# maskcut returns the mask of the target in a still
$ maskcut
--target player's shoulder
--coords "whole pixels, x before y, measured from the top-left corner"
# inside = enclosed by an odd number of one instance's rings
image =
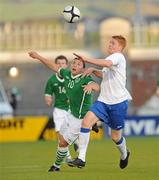
[[[53,74],[49,77],[48,81],[49,79],[51,81],[56,79],[56,75],[54,74]]]
[[[52,75],[48,78],[47,83],[52,83],[56,81],[57,81],[56,75],[54,74]]]
[[[71,73],[69,69],[60,68],[59,71],[60,74],[70,74]]]
[[[110,55],[106,57],[106,59],[115,58],[121,58],[119,57],[124,58],[125,58],[123,54],[124,53],[118,52],[114,52],[116,53],[110,54]]]
[[[124,63],[125,65],[126,60],[124,56],[121,52],[116,52],[112,54],[107,57],[106,56],[106,60],[108,60],[112,61],[113,65],[122,64]]]

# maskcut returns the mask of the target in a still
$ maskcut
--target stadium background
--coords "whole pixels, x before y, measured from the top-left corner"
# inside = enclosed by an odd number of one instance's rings
[[[109,131],[106,126],[101,126],[99,134],[91,134],[92,140],[88,154],[88,158],[90,162],[90,166],[82,173],[81,178],[86,177],[94,179],[100,179],[104,176],[110,179],[116,179],[120,173],[121,179],[158,179],[157,167],[159,158],[157,154],[158,148],[159,122],[159,98],[155,96],[156,82],[159,77],[159,0],[125,0],[121,1],[111,0],[106,1],[102,0],[99,1],[89,0],[77,2],[73,1],[55,0],[0,0],[0,79],[10,102],[12,90],[16,88],[17,106],[14,118],[3,118],[1,114],[0,127],[0,139],[1,167],[0,176],[4,179],[36,179],[36,176],[42,179],[50,179],[51,177],[47,175],[45,171],[55,152],[56,138],[52,121],[51,108],[46,107],[44,103],[43,97],[44,86],[46,81],[52,72],[42,65],[30,60],[27,53],[30,50],[36,50],[48,58],[52,59],[61,53],[67,56],[71,62],[73,52],[80,52],[87,55],[100,58],[105,57],[104,53],[105,44],[108,38],[113,34],[121,34],[127,37],[128,41],[128,46],[125,52],[128,62],[128,88],[134,98],[130,105],[128,115],[124,132],[125,136],[130,136],[127,141],[134,152],[134,155],[139,156],[143,163],[136,158],[130,165],[130,169],[124,175],[115,169],[116,176],[113,173],[113,169],[117,156],[117,152],[112,150],[113,149],[109,139]],[[82,18],[79,23],[71,24],[66,23],[63,18],[61,13],[64,7],[70,3],[74,4],[81,10]],[[16,67],[19,73],[13,78],[9,72],[12,67]],[[101,165],[97,167],[98,172],[91,177],[90,172],[94,171],[93,162]],[[72,171],[65,166],[63,171],[68,173],[69,178]],[[75,179],[79,174],[78,170],[73,170]],[[19,156],[23,161],[17,161],[18,150],[20,150]],[[25,174],[27,170],[31,170],[30,176]],[[100,150],[106,148],[106,154]],[[93,152],[99,155],[95,158]],[[145,150],[145,156],[142,152],[141,149]],[[51,141],[37,141],[42,139]],[[63,178],[63,174],[56,178]],[[138,162],[139,169],[135,167]],[[107,174],[104,167],[106,163]],[[149,162],[149,166],[143,166]],[[112,159],[107,156],[113,155]],[[48,152],[47,156],[43,150]],[[102,161],[103,156],[107,158]],[[95,94],[94,99],[99,95]],[[145,175],[142,171],[146,171]],[[39,156],[36,156],[37,151]],[[113,158],[114,164],[112,162]]]

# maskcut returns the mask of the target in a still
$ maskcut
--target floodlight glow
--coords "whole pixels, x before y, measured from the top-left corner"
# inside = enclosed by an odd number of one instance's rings
[[[19,71],[17,67],[11,67],[9,70],[9,76],[12,77],[17,77],[19,75]]]

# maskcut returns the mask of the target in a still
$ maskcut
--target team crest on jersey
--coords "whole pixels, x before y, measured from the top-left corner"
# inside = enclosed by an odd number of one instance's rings
[[[66,79],[69,79],[69,76],[66,76]]]
[[[82,79],[80,78],[76,78],[75,81],[75,83],[77,83]]]
[[[55,83],[54,86],[58,86],[58,83]]]

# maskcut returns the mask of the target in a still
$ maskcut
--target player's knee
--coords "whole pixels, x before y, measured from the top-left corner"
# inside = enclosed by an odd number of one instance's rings
[[[86,128],[90,128],[91,126],[91,124],[89,120],[85,119],[82,121],[82,127]]]
[[[68,143],[66,141],[62,140],[60,141],[59,142],[59,147],[67,147],[68,145]]]
[[[59,142],[59,147],[67,147],[68,145],[68,144],[65,140],[60,134],[59,136],[59,140],[58,144]]]
[[[120,138],[121,137],[117,134],[111,134],[111,138],[114,142],[118,142]]]

